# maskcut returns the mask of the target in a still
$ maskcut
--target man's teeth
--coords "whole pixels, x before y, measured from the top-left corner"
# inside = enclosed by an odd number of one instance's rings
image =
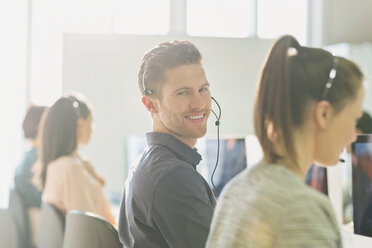
[[[196,116],[187,116],[186,118],[193,120],[195,120],[203,118],[203,114]]]

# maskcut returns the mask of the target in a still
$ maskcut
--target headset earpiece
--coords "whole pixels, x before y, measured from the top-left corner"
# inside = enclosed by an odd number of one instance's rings
[[[144,87],[144,94],[148,96],[153,94],[153,91],[149,89],[145,89]]]

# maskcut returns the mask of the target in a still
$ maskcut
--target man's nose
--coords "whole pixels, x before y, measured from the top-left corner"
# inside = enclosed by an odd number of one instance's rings
[[[194,110],[202,110],[207,105],[206,98],[207,97],[200,95],[202,94],[196,93],[198,94],[193,94],[193,96],[190,100],[190,108]]]

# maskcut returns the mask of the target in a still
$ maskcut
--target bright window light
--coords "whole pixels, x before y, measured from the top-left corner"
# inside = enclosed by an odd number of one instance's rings
[[[0,149],[1,153],[0,160],[0,208],[6,208],[8,204],[9,189],[13,182],[13,177],[14,171],[21,159],[24,148],[22,128],[22,124],[25,107],[26,57],[26,41],[27,5],[26,1],[0,1],[0,31],[2,35],[0,43],[0,66],[1,70],[0,77],[0,111],[1,115],[0,134]]]
[[[62,32],[83,33],[111,33],[113,30],[113,0],[57,0],[63,7],[61,12],[62,18]]]
[[[253,36],[255,31],[255,0],[187,0],[187,33],[194,36],[228,37],[246,37]]]
[[[30,101],[34,104],[45,105],[51,105],[61,96],[63,60],[62,53],[63,37],[62,35],[64,31],[69,32],[82,32],[88,27],[82,24],[82,20],[79,22],[77,17],[73,18],[71,13],[68,19],[68,15],[64,16],[65,12],[64,9],[69,9],[68,6],[71,6],[70,10],[73,14],[80,7],[80,3],[73,7],[72,0],[59,1],[32,1],[33,5],[32,14],[32,36],[31,59]],[[71,22],[75,21],[75,27]],[[93,31],[93,29],[89,29],[86,31]],[[65,22],[60,21],[65,19]]]
[[[128,34],[145,34],[149,35],[154,34],[167,34],[169,31],[169,7],[170,5],[169,0],[123,0],[117,0],[114,4],[114,14],[115,32],[119,33]]]
[[[260,38],[276,38],[280,36],[285,34],[289,34],[295,36],[303,46],[307,41],[307,23],[308,15],[307,16],[308,9],[308,0],[258,0],[257,25],[257,33]]]

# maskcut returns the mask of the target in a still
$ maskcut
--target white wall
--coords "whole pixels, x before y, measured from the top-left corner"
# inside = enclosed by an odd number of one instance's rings
[[[322,27],[323,39],[323,44],[333,44],[341,42],[355,42],[372,41],[372,19],[372,1],[368,0],[323,0],[323,13],[322,17],[323,23]]]
[[[0,109],[1,116],[0,127],[0,149],[1,153],[0,162],[0,207],[6,207],[8,203],[8,197],[9,187],[13,182],[13,172],[21,159],[22,153],[25,149],[25,145],[23,142],[22,124],[26,101],[25,86],[26,82],[27,56],[27,19],[28,5],[26,1],[0,1],[0,32],[1,36],[0,41]]]
[[[95,121],[96,130],[87,149],[87,155],[97,169],[108,180],[108,190],[121,192],[125,178],[125,138],[130,133],[143,134],[151,129],[151,119],[140,101],[141,97],[137,83],[137,73],[140,62],[145,52],[160,42],[175,39],[185,39],[185,37],[151,36],[106,35],[64,34],[63,61],[63,88],[65,92],[71,90],[83,93],[95,106]],[[221,133],[226,134],[246,134],[253,133],[253,104],[256,84],[261,67],[273,41],[269,40],[247,39],[201,38],[188,38],[200,49],[203,55],[203,63],[213,96],[218,100],[222,108]],[[212,115],[208,127],[208,134],[215,134],[214,118]]]
[[[363,42],[361,43],[341,43],[329,46],[326,49],[338,56],[344,57],[349,59],[355,62],[360,67],[363,72],[365,77],[364,86],[365,90],[364,109],[372,115],[372,54],[372,42]]]

